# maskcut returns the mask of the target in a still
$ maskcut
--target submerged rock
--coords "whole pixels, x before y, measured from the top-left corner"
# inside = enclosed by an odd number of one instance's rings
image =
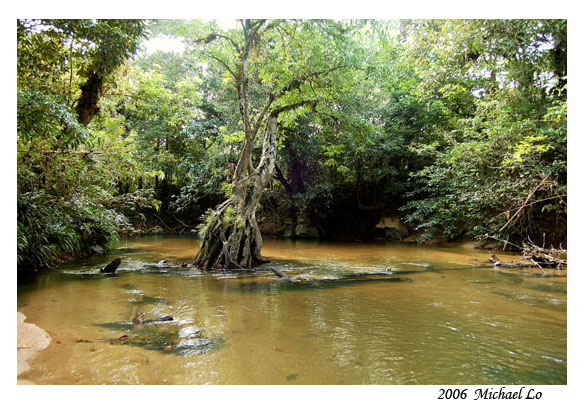
[[[197,327],[193,326],[189,326],[181,329],[178,333],[179,337],[183,339],[190,339],[194,338],[199,337],[201,336],[201,332]]]
[[[96,324],[95,325],[118,331],[127,332],[117,338],[105,340],[112,345],[124,345],[141,347],[147,350],[158,351],[164,353],[185,356],[197,355],[210,352],[220,347],[223,342],[223,338],[219,337],[204,337],[199,329],[195,326],[189,326],[178,329],[176,324],[168,322],[174,320],[172,316],[168,316],[160,318],[148,320],[143,320],[142,313],[137,316],[141,322],[119,322]]]
[[[196,339],[192,339],[181,341],[172,351],[172,353],[179,354],[184,356],[197,355],[208,353],[216,349],[223,343],[223,339],[219,338],[212,339],[202,338],[198,338]]]
[[[116,331],[133,331],[137,325],[142,325],[157,324],[161,323],[170,322],[174,320],[173,316],[170,315],[152,319],[145,320],[144,318],[145,314],[141,312],[132,319],[132,321],[109,322],[107,323],[94,323],[93,325]]]
[[[137,297],[133,297],[128,299],[129,302],[137,303],[142,304],[159,304],[166,305],[170,302],[169,301],[163,298],[144,295],[140,295]]]

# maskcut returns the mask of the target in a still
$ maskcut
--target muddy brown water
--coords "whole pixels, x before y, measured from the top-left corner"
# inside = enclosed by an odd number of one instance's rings
[[[171,264],[190,261],[198,248],[196,239],[162,236],[122,240],[114,252],[18,279],[18,310],[51,335],[51,344],[31,361],[31,370],[19,377],[44,384],[567,384],[567,315],[566,272],[552,271],[503,271],[485,266],[489,252],[460,248],[438,248],[379,243],[342,243],[275,240],[265,240],[262,254],[273,262],[250,275],[208,275],[194,269],[157,267],[153,264],[164,258]],[[314,282],[292,284],[280,280],[268,270],[269,265],[293,275],[314,278]],[[148,320],[172,314],[174,321],[134,327],[129,321],[141,311]],[[115,276],[102,276],[98,270],[117,256],[123,260]],[[388,275],[365,277],[363,273],[380,272],[390,268]],[[160,336],[173,338],[159,344]],[[502,254],[501,259],[514,259]]]

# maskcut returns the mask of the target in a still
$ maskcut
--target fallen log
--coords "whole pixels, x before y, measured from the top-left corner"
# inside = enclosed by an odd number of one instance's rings
[[[299,279],[295,277],[291,277],[287,275],[283,272],[272,267],[270,267],[270,270],[277,276],[285,281],[293,282],[297,282],[301,281]]]

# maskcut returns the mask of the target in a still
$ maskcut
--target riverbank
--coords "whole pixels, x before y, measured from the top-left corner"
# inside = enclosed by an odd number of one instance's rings
[[[30,369],[29,362],[37,352],[44,349],[50,345],[51,337],[42,329],[34,324],[24,322],[27,316],[17,311],[17,384],[34,384],[34,382],[29,380],[19,378],[20,375]]]

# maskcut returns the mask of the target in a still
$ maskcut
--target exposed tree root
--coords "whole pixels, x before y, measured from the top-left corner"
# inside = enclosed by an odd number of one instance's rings
[[[244,210],[242,214],[237,213],[232,199],[229,199],[208,215],[206,226],[203,231],[201,246],[195,260],[195,264],[205,270],[222,268],[227,270],[248,268],[266,262],[260,255],[260,249],[263,242],[253,209]]]

